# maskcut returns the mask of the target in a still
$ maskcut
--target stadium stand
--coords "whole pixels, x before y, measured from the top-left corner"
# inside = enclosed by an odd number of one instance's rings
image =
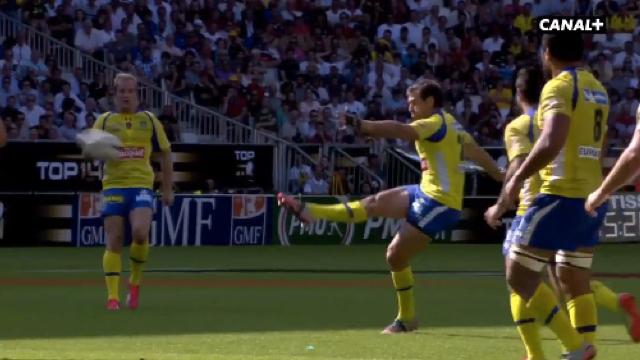
[[[201,1],[125,0],[21,1],[5,0],[0,1],[1,12],[118,69],[129,71],[186,102],[193,103],[252,128],[301,145],[353,144],[370,147],[368,140],[354,136],[353,132],[338,125],[339,114],[346,111],[371,119],[408,120],[404,90],[420,76],[440,79],[446,91],[446,107],[483,146],[500,146],[502,132],[507,121],[517,115],[512,88],[516,69],[538,58],[539,37],[532,24],[536,15],[598,14],[609,17],[611,33],[589,38],[589,64],[609,88],[613,104],[610,121],[609,144],[616,146],[628,143],[632,133],[640,86],[640,33],[637,26],[638,1],[542,0],[469,0],[465,1],[423,0],[372,1],[362,0]],[[7,124],[10,139],[72,140],[76,132],[91,125],[100,112],[110,110],[112,93],[104,76],[84,77],[82,65],[63,72],[53,53],[43,53],[28,46],[25,32],[2,39],[0,46],[0,111]],[[156,107],[173,141],[185,141],[191,134],[178,125],[182,118],[176,107]],[[328,189],[344,188],[337,177]],[[302,179],[314,177],[310,166]],[[371,183],[357,185],[369,192]],[[300,182],[295,188],[305,189]]]

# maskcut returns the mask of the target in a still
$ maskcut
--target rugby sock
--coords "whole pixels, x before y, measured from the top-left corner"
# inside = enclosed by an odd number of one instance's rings
[[[108,300],[114,299],[119,301],[119,291],[118,291],[121,268],[121,258],[120,254],[106,250],[103,256],[103,268],[105,279],[108,295]]]
[[[590,287],[594,295],[595,301],[597,306],[603,307],[613,312],[619,312],[619,299],[617,294],[605,285],[599,281],[590,281]]]
[[[328,205],[322,204],[307,203],[306,208],[314,218],[323,219],[340,222],[362,222],[366,221],[368,217],[366,211],[360,201],[352,201],[352,202]]]
[[[141,280],[142,276],[142,269],[147,259],[149,251],[149,245],[146,241],[144,244],[140,244],[132,242],[130,249],[131,271],[131,275],[129,280],[129,284],[137,286],[140,285]]]
[[[413,288],[414,284],[414,280],[411,267],[408,267],[400,271],[391,272],[393,282],[396,292],[398,304],[398,312],[397,319],[404,321],[409,321],[415,319],[415,305]]]
[[[539,331],[540,327],[536,321],[536,317],[534,312],[526,306],[526,301],[516,293],[510,293],[510,299],[511,311],[513,319],[517,327],[520,336],[525,346],[528,360],[543,360],[545,359],[542,347],[542,342]]]
[[[560,307],[557,299],[552,289],[546,283],[541,282],[534,294],[527,304],[527,307],[534,311],[536,318],[540,319],[547,326],[554,332],[564,347],[570,351],[578,350],[582,346],[583,338],[572,325],[567,315]]]
[[[568,301],[567,305],[571,319],[571,321],[576,330],[584,337],[584,340],[591,344],[595,343],[597,324],[597,310],[594,295],[589,293],[577,297]]]

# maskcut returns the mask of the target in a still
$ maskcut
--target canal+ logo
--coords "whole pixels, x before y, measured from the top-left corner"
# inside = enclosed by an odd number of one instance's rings
[[[605,34],[607,31],[607,22],[605,17],[587,16],[545,16],[536,18],[536,27],[541,33],[552,34],[567,32],[573,32],[597,34]]]

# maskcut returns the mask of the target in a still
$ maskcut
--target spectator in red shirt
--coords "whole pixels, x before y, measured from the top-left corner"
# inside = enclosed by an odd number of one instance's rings
[[[227,116],[237,121],[244,121],[246,117],[247,113],[247,100],[240,94],[239,94],[237,89],[232,87],[228,91],[227,97],[225,98],[223,108],[223,113]]]

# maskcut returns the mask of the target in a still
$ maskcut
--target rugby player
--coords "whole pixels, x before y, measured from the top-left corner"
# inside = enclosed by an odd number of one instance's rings
[[[606,213],[606,204],[598,207],[594,218],[584,211],[586,196],[597,188],[602,179],[601,156],[607,125],[609,101],[606,89],[589,71],[581,67],[584,51],[583,35],[576,33],[558,33],[543,36],[543,63],[553,76],[543,87],[536,117],[536,122],[541,132],[529,154],[506,183],[496,206],[491,208],[486,215],[487,221],[494,226],[498,225],[500,218],[515,201],[525,182],[539,172],[542,181],[540,191],[524,214],[517,230],[521,235],[514,237],[509,253],[510,260],[507,269],[507,281],[511,290],[520,296],[530,310],[554,331],[566,350],[565,359],[591,359],[596,356],[595,339],[597,324],[597,312],[595,298],[590,286],[591,269],[594,247],[599,239],[599,231]],[[553,260],[556,264],[556,271],[562,290],[566,297],[569,317],[560,309],[558,300],[552,290],[542,282],[542,270]]]
[[[119,283],[121,268],[121,254],[125,236],[125,224],[129,223],[131,231],[129,292],[126,301],[129,309],[136,309],[139,304],[140,286],[143,266],[147,260],[149,251],[149,236],[154,204],[154,194],[153,190],[154,174],[151,164],[152,153],[160,152],[162,172],[162,204],[169,206],[173,201],[173,168],[171,154],[171,147],[162,125],[154,115],[147,111],[138,111],[138,82],[136,77],[127,73],[119,73],[114,80],[116,112],[108,112],[100,115],[93,127],[106,131],[118,137],[123,143],[118,160],[107,161],[104,167],[103,186],[103,205],[102,212],[106,241],[106,250],[103,257],[103,267],[108,295],[107,310],[116,310],[120,309]]]
[[[416,330],[418,326],[415,311],[413,288],[415,282],[410,264],[411,259],[429,243],[438,233],[450,229],[459,219],[461,214],[465,176],[461,166],[464,157],[476,162],[497,180],[502,181],[504,175],[490,156],[461,128],[452,115],[443,111],[443,92],[439,84],[432,80],[420,80],[407,90],[409,109],[413,121],[409,124],[389,120],[381,121],[369,121],[347,116],[345,121],[363,135],[379,138],[393,138],[415,141],[416,149],[422,163],[422,179],[420,184],[399,187],[383,191],[358,201],[332,205],[302,203],[293,197],[278,193],[278,202],[299,217],[303,223],[310,223],[317,219],[324,219],[341,222],[363,222],[372,217],[384,217],[405,220],[387,249],[386,258],[390,268],[399,308],[395,320],[383,330],[383,334],[392,334]]]
[[[516,100],[522,112],[520,116],[511,121],[505,129],[504,141],[509,162],[506,177],[507,181],[519,168],[531,150],[540,131],[535,122],[535,116],[543,83],[543,76],[541,70],[535,67],[521,69],[518,73],[516,83]],[[510,297],[511,313],[526,350],[528,360],[541,360],[545,359],[539,330],[541,319],[536,319],[535,314],[527,308],[526,303],[517,293],[511,292]],[[624,293],[618,295],[599,281],[591,281],[591,288],[594,294],[597,305],[615,312],[624,311],[630,321],[628,329],[633,341],[638,342],[640,334],[640,318],[637,314],[633,295]],[[503,253],[506,257],[505,262],[507,267],[510,260],[508,256],[514,237],[522,235],[518,230],[522,217],[539,191],[541,181],[540,176],[536,173],[524,183],[519,195],[519,203],[516,214],[506,235],[503,247]],[[561,292],[554,272],[555,266],[548,266],[549,277],[557,294]],[[488,216],[492,213],[493,209],[487,211]],[[544,282],[539,286],[547,286]]]

